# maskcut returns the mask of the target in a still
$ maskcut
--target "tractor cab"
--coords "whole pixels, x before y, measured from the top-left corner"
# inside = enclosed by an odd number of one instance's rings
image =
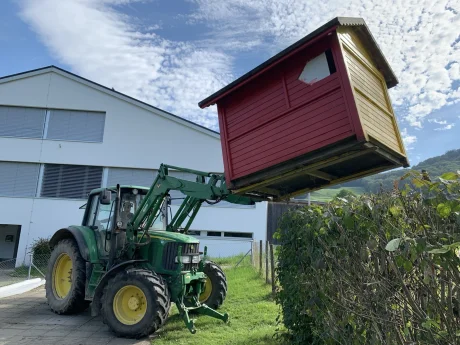
[[[134,214],[138,209],[150,189],[146,187],[126,185],[127,186],[120,186],[120,204],[118,214],[116,214],[117,207],[115,206],[117,192],[116,187],[100,188],[90,192],[85,209],[82,225],[91,228],[94,232],[100,257],[105,258],[109,256],[111,245],[111,229],[115,224],[118,230],[116,235],[117,239],[116,244],[117,250],[121,249],[125,242],[126,236],[124,231],[131,220]],[[148,230],[166,230],[166,218],[162,209]]]

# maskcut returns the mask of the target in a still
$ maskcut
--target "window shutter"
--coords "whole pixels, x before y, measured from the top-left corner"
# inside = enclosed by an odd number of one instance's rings
[[[118,184],[123,185],[131,185],[149,187],[151,186],[157,174],[156,170],[139,169],[123,168],[110,168],[108,172],[107,187],[113,187]]]
[[[45,109],[17,107],[0,106],[0,137],[38,138],[42,138],[46,113]]]
[[[103,138],[105,119],[105,113],[99,112],[74,111],[66,110],[51,110],[47,133],[47,139],[66,140],[93,142],[102,142]]]
[[[45,164],[43,176],[41,195],[42,197],[63,198],[86,199],[91,190],[101,187],[102,177],[102,167],[68,165]]]
[[[39,164],[10,162],[0,162],[0,195],[3,196],[28,197],[35,197],[39,174]]]

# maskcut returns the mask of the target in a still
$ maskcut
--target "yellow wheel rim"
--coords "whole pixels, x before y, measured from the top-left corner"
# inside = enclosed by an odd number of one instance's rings
[[[57,259],[54,265],[53,272],[53,288],[55,296],[62,299],[67,296],[71,288],[72,284],[72,261],[69,255],[65,253],[61,253]]]
[[[204,290],[200,295],[199,299],[200,303],[202,303],[206,301],[210,296],[212,292],[212,283],[209,277],[207,277]]]
[[[145,295],[143,291],[139,288],[133,285],[128,285],[121,288],[116,294],[113,301],[113,307],[114,313],[117,319],[122,323],[126,325],[132,325],[137,323],[141,321],[146,314],[147,306],[147,300]]]

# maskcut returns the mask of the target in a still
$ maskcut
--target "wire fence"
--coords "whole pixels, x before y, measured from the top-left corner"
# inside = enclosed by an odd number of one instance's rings
[[[275,268],[277,264],[277,260],[276,247],[278,246],[267,241],[263,241],[251,241],[249,250],[243,255],[234,256],[227,258],[218,259],[215,261],[223,267],[233,267],[252,266],[258,271],[261,277],[265,280],[266,284],[270,284],[274,293],[276,290],[276,272]]]
[[[0,287],[6,286],[26,280],[37,278],[45,279],[50,254],[42,254],[36,255],[30,254],[26,260],[22,260],[16,258],[0,261]]]

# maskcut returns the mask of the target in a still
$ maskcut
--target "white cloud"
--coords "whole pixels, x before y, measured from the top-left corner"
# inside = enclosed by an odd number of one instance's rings
[[[278,51],[304,36],[335,16],[363,17],[398,77],[400,84],[390,92],[394,105],[402,107],[402,119],[411,126],[421,128],[426,116],[438,108],[460,101],[460,93],[451,93],[452,81],[460,78],[459,64],[460,60],[459,30],[454,29],[460,26],[460,6],[458,0],[412,0],[404,1],[382,0],[353,0],[349,1],[335,0],[300,1],[284,0],[226,0],[223,4],[222,0],[188,0],[196,4],[196,12],[192,15],[193,19],[206,22],[214,32],[217,41],[222,33],[244,46],[247,39],[253,40],[257,38],[264,44],[259,47],[262,51],[269,49],[271,54]]]
[[[446,120],[428,119],[428,122],[433,123],[440,124],[444,125],[448,123],[447,122]]]
[[[196,103],[236,78],[233,74],[233,57],[242,50],[250,50],[259,54],[261,62],[336,16],[359,16],[365,19],[400,81],[399,85],[390,92],[402,122],[415,128],[422,128],[427,115],[437,109],[460,101],[460,88],[452,91],[452,82],[460,79],[460,45],[458,30],[453,29],[460,26],[460,5],[458,0],[352,0],[345,2],[341,0],[251,0],[187,0],[192,3],[193,13],[185,19],[191,24],[206,24],[210,29],[193,43],[168,41],[159,35],[165,30],[162,23],[149,23],[143,27],[136,25],[140,21],[122,13],[123,6],[136,6],[135,2],[143,0],[21,0],[21,16],[38,35],[42,41],[59,60],[83,76],[206,126],[217,129],[215,107],[201,110]],[[415,136],[408,136],[406,140],[416,140]]]
[[[202,49],[186,42],[175,42],[164,39],[153,31],[160,28],[160,24],[154,23],[144,29],[133,24],[135,20],[119,12],[119,6],[129,4],[131,0],[24,0],[21,4],[21,15],[58,60],[70,66],[78,74],[156,106],[203,125],[217,129],[217,121],[214,109],[201,110],[196,103],[231,80],[231,71],[232,61],[229,56],[216,50]]]
[[[405,146],[407,150],[409,150],[413,149],[413,144],[415,144],[417,140],[417,137],[414,135],[409,135],[406,127],[401,131],[401,135]]]
[[[449,130],[453,128],[456,125],[453,123],[451,124],[447,124],[447,125],[443,127],[436,128],[433,130],[440,131]]]

